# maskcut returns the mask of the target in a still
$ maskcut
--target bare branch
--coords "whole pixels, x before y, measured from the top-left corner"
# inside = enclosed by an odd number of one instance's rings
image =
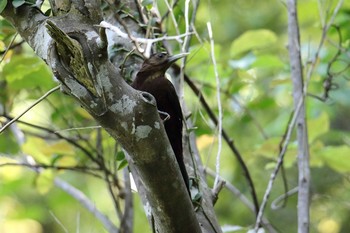
[[[100,171],[100,169],[99,168],[84,166],[63,166],[55,165],[37,164],[38,163],[33,164],[25,162],[16,162],[14,163],[6,163],[0,164],[0,167],[11,166],[16,166],[27,167],[35,170],[42,169],[48,169],[63,170],[67,170],[72,171],[81,172],[85,174],[91,175],[97,178],[102,179],[104,179],[93,171]]]
[[[19,120],[17,120],[17,122],[37,129],[44,130],[44,131],[55,135],[59,138],[65,140],[69,143],[71,144],[82,151],[90,160],[95,162],[95,163],[100,165],[100,162],[94,157],[93,153],[88,150],[84,147],[71,138],[65,136],[59,133],[54,130],[37,125],[23,121]],[[5,115],[3,116],[9,119],[14,119],[10,117]],[[97,150],[92,152],[96,152],[97,154]]]
[[[220,162],[222,145],[222,108],[221,103],[220,86],[220,81],[215,57],[214,44],[213,36],[211,24],[210,22],[207,22],[207,27],[210,41],[211,51],[211,57],[214,68],[216,85],[217,89],[216,91],[217,95],[216,94],[217,99],[218,109],[219,114],[218,117],[218,125],[217,123],[218,131],[218,149],[216,159],[216,175],[214,183],[214,190],[217,189],[218,181],[219,183],[220,166]]]
[[[15,34],[10,42],[8,47],[7,47],[5,51],[1,52],[0,53],[2,55],[3,55],[0,60],[0,65],[6,56],[9,50],[16,46],[20,45],[25,42],[24,41],[23,39],[20,43],[13,45],[13,44],[18,34],[19,33],[15,33]]]
[[[57,223],[62,229],[64,232],[65,233],[69,233],[69,232],[66,228],[62,223],[51,210],[50,213],[50,214]]]
[[[305,108],[305,94],[303,80],[302,64],[300,50],[300,39],[297,14],[297,5],[296,0],[287,0],[288,18],[288,43],[290,60],[291,74],[293,85],[293,95],[295,112],[297,112],[300,103],[300,112],[297,116],[296,121],[297,126],[298,160],[299,181],[298,188],[299,186],[298,198],[298,233],[305,233],[309,232],[309,226],[310,222],[309,218],[310,192],[310,176],[309,153],[309,149],[307,127]]]
[[[104,226],[108,232],[114,233],[118,233],[118,230],[114,224],[110,221],[108,217],[101,213],[92,202],[88,199],[84,193],[72,186],[68,183],[57,177],[54,180],[54,184],[70,195],[80,203],[100,221]],[[22,166],[30,168],[34,171],[39,173],[43,170],[41,168],[67,169],[72,170],[78,171],[82,171],[86,172],[86,169],[96,170],[95,168],[79,167],[63,167],[38,164],[26,162],[23,163],[17,162],[13,163],[8,163],[0,164],[0,167],[9,166]]]
[[[333,24],[335,17],[339,11],[342,5],[344,0],[339,0],[336,6],[330,19],[326,25],[325,20],[327,19],[323,19],[322,15],[321,17],[322,25],[323,25],[322,30],[322,35],[317,49],[311,61],[311,62],[306,71],[306,79],[303,92],[307,93],[306,89],[307,91],[308,84],[315,69],[318,61],[320,52],[322,48],[327,37],[327,34],[329,30]]]
[[[165,3],[168,9],[168,14],[169,12],[172,21],[174,25],[177,35],[179,35],[180,34],[179,27],[174,14],[173,9],[174,4],[173,3],[171,7],[168,1],[169,0],[164,0]]]
[[[270,179],[265,192],[257,217],[255,225],[255,231],[258,231],[258,229],[261,223],[263,217],[263,213],[267,204],[268,199],[270,194],[272,190],[273,184],[277,176],[279,170],[283,163],[284,156],[287,150],[289,143],[290,142],[293,130],[297,122],[297,118],[302,106],[302,101],[299,101],[298,105],[288,126],[284,141],[278,157],[278,160],[274,169],[272,173],[271,174]]]
[[[255,213],[255,208],[252,202],[236,187],[231,183],[221,177],[219,177],[219,182],[224,184],[223,187],[224,188],[225,188],[234,195],[246,206],[254,213]],[[270,223],[267,218],[262,217],[261,224],[265,227],[267,228],[270,233],[277,233],[277,231]],[[206,170],[205,170],[207,174],[215,179],[216,175],[216,173],[210,169],[206,168]]]
[[[134,212],[133,195],[131,191],[131,183],[129,171],[128,167],[127,167],[123,169],[124,185],[125,185],[123,191],[122,195],[123,195],[125,201],[124,212],[123,217],[122,217],[120,226],[121,232],[129,233],[133,232],[133,226]]]
[[[86,195],[79,190],[72,186],[68,183],[56,177],[54,180],[55,185],[67,193],[74,198],[80,203],[99,220],[104,226],[108,232],[113,233],[118,233],[119,231],[117,227],[112,223],[108,217],[100,212],[96,207],[86,196]]]
[[[59,133],[71,131],[89,130],[94,129],[99,129],[103,127],[96,125],[98,126],[92,126],[80,127],[76,127],[64,129],[56,130],[55,133]]]
[[[26,109],[20,114],[16,117],[14,118],[5,125],[0,129],[0,134],[8,127],[20,118],[30,110],[47,97],[54,92],[60,89],[61,86],[60,85],[55,87],[50,90],[45,94],[37,100],[30,106]]]
[[[298,187],[294,187],[293,189],[289,190],[282,195],[278,197],[273,201],[272,201],[271,205],[271,209],[276,210],[282,208],[284,205],[285,200],[290,196],[295,195],[293,194],[298,193]],[[282,201],[282,205],[278,203],[280,202]]]
[[[252,178],[251,178],[249,170],[244,161],[241,154],[238,149],[235,145],[233,140],[232,140],[224,129],[222,131],[222,135],[229,147],[238,161],[239,164],[243,171],[246,180],[249,186],[256,213],[256,215],[258,214],[259,210],[259,205],[255,189]],[[218,123],[218,122],[217,118],[212,110],[201,92],[197,87],[187,75],[186,76],[185,74],[184,79],[192,90],[196,96],[198,96],[199,100],[201,103],[203,107],[208,114],[210,118],[217,127]]]
[[[143,54],[144,54],[145,57],[149,57],[151,53],[151,49],[153,44],[160,41],[167,40],[179,40],[184,37],[188,35],[187,34],[183,34],[176,36],[165,36],[157,38],[151,39],[135,37],[126,33],[122,32],[118,27],[116,27],[105,21],[102,21],[100,24],[101,27],[109,29],[116,33],[119,36],[125,39],[130,39],[134,42],[140,45],[143,45],[143,49],[141,46],[139,52]]]

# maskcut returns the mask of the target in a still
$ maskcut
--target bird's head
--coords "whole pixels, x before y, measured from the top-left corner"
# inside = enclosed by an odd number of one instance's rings
[[[145,60],[140,71],[141,72],[152,72],[164,74],[169,67],[176,61],[188,55],[188,53],[183,53],[171,56],[167,53],[165,52],[161,52],[159,53],[155,53],[150,56],[150,58]]]

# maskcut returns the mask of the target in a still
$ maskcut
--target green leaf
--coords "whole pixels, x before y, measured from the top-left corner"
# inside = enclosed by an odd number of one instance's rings
[[[48,147],[49,146],[45,140],[39,138],[29,137],[25,140],[27,141],[22,145],[22,152],[31,156],[37,161],[40,163],[46,164],[50,164],[51,163],[50,160],[51,155],[48,155],[43,152],[43,149]]]
[[[6,50],[6,46],[4,42],[2,41],[0,41],[0,51],[2,52]]]
[[[142,6],[145,6],[153,4],[153,0],[143,0],[142,2]]]
[[[263,29],[259,29],[261,30],[254,30],[248,31],[243,34],[235,40],[233,42],[231,45],[230,53],[232,57],[234,57],[242,53],[258,49],[266,48],[271,45],[273,44],[277,41],[277,37],[275,33],[269,30]]]
[[[141,4],[142,4],[142,6],[146,7],[149,11],[153,5],[153,0],[143,0]]]
[[[52,12],[51,8],[50,10],[49,8],[48,10],[44,12],[45,17],[46,16],[50,16]]]
[[[116,159],[117,161],[121,161],[125,159],[125,155],[123,151],[119,151],[116,155]]]
[[[13,134],[11,130],[5,130],[4,132],[0,134],[0,153],[7,154],[15,154],[19,152],[19,146],[17,140]]]
[[[16,31],[13,27],[7,20],[3,19],[0,18],[0,40],[4,40],[8,38],[9,38],[16,33]],[[3,0],[0,0],[1,1]]]
[[[9,89],[14,90],[19,90],[25,88],[30,88],[39,86],[43,88],[51,88],[54,84],[52,77],[52,74],[50,70],[47,66],[41,59],[37,57],[19,56],[14,56],[9,63],[5,64],[3,70],[3,74],[8,84]]]
[[[280,68],[284,67],[284,63],[282,62],[280,58],[274,55],[261,55],[263,56],[258,56],[254,63],[252,65],[253,67],[262,68],[272,68],[270,67]]]
[[[267,140],[259,147],[259,148],[254,151],[254,154],[257,155],[263,156],[267,158],[277,158],[277,156],[279,152],[279,144],[281,140],[281,138],[271,138]]]
[[[231,67],[235,69],[246,69],[250,68],[253,63],[255,63],[256,59],[256,56],[252,53],[250,53],[238,59],[232,60],[229,61],[230,68]]]
[[[23,5],[23,4],[27,4],[33,6],[31,5],[35,5],[35,0],[13,0],[12,5],[16,8],[17,8]]]
[[[321,151],[319,155],[327,165],[336,171],[341,172],[350,172],[350,147],[348,146],[330,146],[326,147]]]
[[[126,159],[122,160],[120,164],[118,166],[117,170],[121,170],[122,169],[128,165],[128,163]]]
[[[264,142],[261,146],[254,151],[254,154],[260,156],[274,160],[273,162],[270,162],[265,165],[265,169],[270,169],[274,168],[280,152],[279,147],[280,143],[282,139],[281,137],[273,137],[275,138],[270,138]],[[296,159],[297,150],[296,150],[295,146],[296,145],[291,142],[288,147],[288,149],[285,155],[284,156],[283,162],[285,167],[287,168],[291,167],[294,163]]]
[[[40,194],[45,194],[53,187],[54,175],[53,171],[51,170],[43,170],[38,176],[35,181],[36,186],[37,190]]]
[[[201,200],[202,196],[202,194],[201,193],[197,193],[193,198],[192,201],[196,202],[197,201]]]
[[[290,84],[291,82],[290,78],[285,78],[281,77],[283,78],[277,78],[272,80],[270,84],[271,89],[272,88],[275,88],[281,85],[283,85]]]
[[[329,118],[327,113],[325,112],[323,112],[318,118],[314,119],[308,121],[308,127],[309,131],[308,132],[309,142],[311,143],[318,137],[329,131]]]
[[[24,0],[13,0],[12,3],[13,7],[17,8],[21,6],[27,2]]]
[[[4,10],[7,4],[7,0],[0,0],[0,13]]]
[[[310,166],[315,167],[322,167],[326,164],[325,163],[324,159],[320,156],[317,155],[321,154],[319,153],[324,151],[325,145],[320,141],[322,140],[317,140],[311,144],[310,145],[310,150],[309,148],[310,154]]]
[[[8,158],[10,157],[5,157],[0,155],[0,167],[1,165],[0,174],[0,179],[2,183],[3,186],[4,182],[4,181],[15,180],[20,179],[23,171],[23,167],[19,166],[11,166],[7,164],[14,164],[18,163],[18,161],[14,159]],[[1,191],[0,193],[1,195]]]

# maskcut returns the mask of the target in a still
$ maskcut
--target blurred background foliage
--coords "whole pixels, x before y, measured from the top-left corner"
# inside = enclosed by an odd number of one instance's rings
[[[279,147],[293,109],[292,89],[287,44],[287,10],[284,1],[272,0],[259,1],[251,0],[203,0],[200,4],[195,25],[196,34],[191,41],[190,54],[186,66],[186,73],[201,90],[213,110],[217,114],[216,87],[206,24],[210,21],[213,28],[217,66],[220,78],[223,113],[223,126],[238,147],[250,170],[260,202],[264,193],[279,151]],[[345,233],[350,231],[350,126],[349,122],[350,110],[350,54],[350,1],[345,1],[333,22],[340,28],[342,38],[340,42],[337,30],[331,28],[319,53],[314,71],[308,83],[307,112],[312,171],[311,232],[330,233]],[[56,170],[47,169],[40,174],[29,168],[9,165],[0,167],[0,232],[32,233],[49,232],[105,232],[101,224],[76,201],[53,184],[54,177],[60,177],[81,190],[96,204],[101,211],[117,221],[112,203],[103,180],[77,171]],[[88,127],[97,125],[75,101],[57,91],[22,117],[21,121],[39,126],[17,123],[0,135],[0,164],[11,163],[33,159],[43,164],[61,166],[89,165],[89,161],[81,151],[62,139],[58,139],[46,128],[78,141],[93,152],[97,136],[96,129]],[[57,85],[49,69],[17,35],[14,44],[20,44],[9,51],[0,64],[0,110],[2,123],[17,115],[51,88]],[[322,35],[322,27],[329,19],[338,1],[324,0],[303,0],[298,3],[299,23],[301,35],[301,50],[305,75],[318,48]],[[210,169],[214,169],[217,149],[217,137],[215,127],[191,90],[185,85],[185,102],[192,113],[191,117],[196,127],[197,142],[204,165]],[[215,207],[221,225],[242,227],[238,232],[244,232],[255,223],[254,214],[235,196],[224,188]],[[292,233],[297,232],[297,202],[295,194],[288,199],[285,207],[276,209],[268,207],[264,215],[279,232]],[[238,188],[250,199],[249,189],[236,160],[224,142],[221,160],[221,176]],[[285,158],[286,177],[289,190],[297,186],[296,142],[293,137]],[[151,232],[137,194],[135,194],[135,232]],[[313,96],[323,96],[323,81],[328,77],[327,68],[341,45],[341,53],[331,67],[334,85],[326,101],[321,101]],[[4,19],[0,18],[0,51],[2,55],[16,32]],[[114,142],[106,133],[102,132],[104,153],[109,160],[121,164]],[[185,0],[180,0],[174,11],[181,33],[185,28],[183,13]],[[275,183],[270,199],[269,204],[285,192],[280,176]],[[163,22],[169,36],[176,34],[172,20],[168,19]],[[158,5],[162,15],[167,9],[164,1],[159,0]],[[171,43],[174,53],[179,51],[179,44]],[[209,177],[208,182],[212,185],[213,179]]]

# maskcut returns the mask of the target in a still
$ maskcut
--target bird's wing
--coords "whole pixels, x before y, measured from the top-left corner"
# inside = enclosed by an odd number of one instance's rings
[[[168,101],[171,105],[173,108],[174,112],[178,113],[178,116],[183,120],[182,110],[181,107],[178,96],[174,87],[172,83],[168,80],[167,80],[170,86],[169,91],[167,93],[167,97]]]

